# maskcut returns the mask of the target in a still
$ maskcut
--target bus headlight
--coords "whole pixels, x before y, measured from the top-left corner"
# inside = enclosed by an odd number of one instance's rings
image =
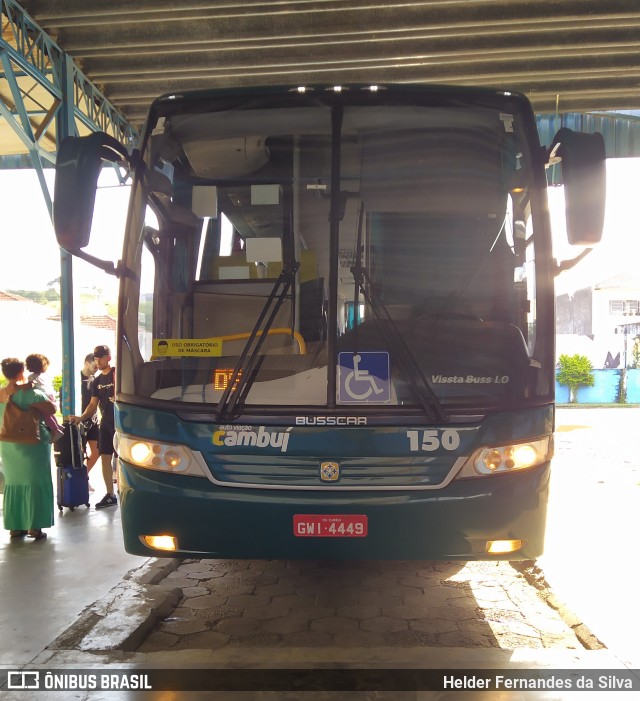
[[[502,474],[535,467],[551,459],[553,451],[552,437],[548,436],[544,438],[535,440],[498,446],[490,446],[482,448],[475,452],[463,467],[457,477],[469,477],[483,475]]]
[[[169,444],[145,438],[140,438],[120,433],[116,437],[115,446],[118,454],[122,460],[137,467],[179,474],[187,474],[201,477],[205,477],[199,464],[194,458],[192,451],[185,446],[177,444]]]

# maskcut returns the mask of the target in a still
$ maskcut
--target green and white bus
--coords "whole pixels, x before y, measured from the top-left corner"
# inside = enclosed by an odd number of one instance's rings
[[[87,258],[97,174],[103,161],[127,163],[132,179],[124,246],[116,272],[120,276],[116,414],[120,504],[126,551],[137,555],[226,558],[461,559],[532,559],[542,554],[554,429],[554,275],[545,166],[561,160],[566,196],[568,233],[573,243],[592,244],[601,236],[604,205],[604,148],[602,137],[562,130],[549,147],[541,147],[531,106],[524,95],[489,89],[392,85],[351,85],[241,89],[165,95],[153,102],[137,149],[130,153],[105,133],[64,140],[58,155],[54,215],[58,243],[69,252]]]

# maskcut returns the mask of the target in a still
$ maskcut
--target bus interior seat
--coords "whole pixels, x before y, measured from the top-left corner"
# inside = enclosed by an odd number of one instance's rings
[[[265,295],[233,293],[233,285],[224,286],[220,285],[207,292],[195,292],[193,296],[193,338],[223,337],[239,334],[250,333],[264,306],[270,287]],[[286,352],[293,341],[285,334],[271,335],[264,342],[262,349]],[[272,328],[289,328],[291,321],[291,302],[287,299],[280,308],[272,324]],[[241,352],[246,340],[229,341],[223,342],[223,354],[234,355]]]
[[[300,250],[300,267],[299,269],[300,283],[308,282],[309,281],[319,279],[318,267],[315,252],[310,250]]]
[[[301,284],[318,278],[318,270],[315,253],[310,250],[301,250],[299,254],[299,261],[300,265],[298,270],[299,280]],[[282,271],[283,266],[282,262],[267,262],[267,278],[277,278]]]
[[[219,256],[212,262],[211,281],[227,281],[231,279],[259,279],[256,263],[248,262],[246,258],[245,252],[233,254],[228,256]]]

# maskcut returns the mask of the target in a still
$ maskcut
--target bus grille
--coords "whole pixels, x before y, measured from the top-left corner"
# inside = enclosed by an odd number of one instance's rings
[[[334,460],[339,466],[339,477],[336,481],[328,483],[321,480],[320,466],[324,459],[287,456],[279,456],[276,461],[273,457],[237,455],[216,455],[204,455],[214,482],[228,486],[280,489],[348,489],[357,490],[434,489],[444,487],[459,469],[464,459],[449,455],[436,458],[412,457],[363,457]]]

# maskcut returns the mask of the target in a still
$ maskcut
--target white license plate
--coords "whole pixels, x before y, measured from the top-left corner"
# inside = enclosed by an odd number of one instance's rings
[[[368,533],[368,519],[366,515],[360,514],[321,514],[295,514],[293,518],[293,527],[294,537],[366,537]]]

